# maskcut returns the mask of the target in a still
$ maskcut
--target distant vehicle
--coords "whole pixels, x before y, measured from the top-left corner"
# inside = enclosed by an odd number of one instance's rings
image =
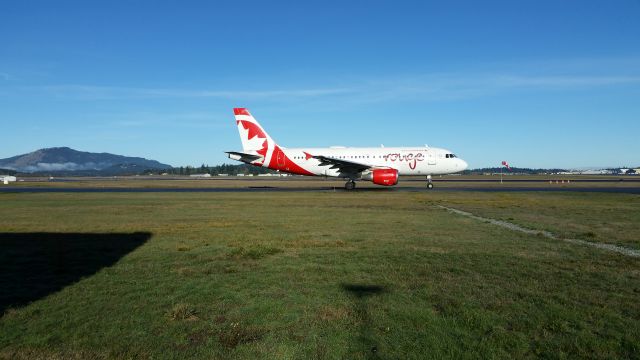
[[[431,147],[358,148],[342,147],[318,148],[296,148],[289,149],[279,146],[266,132],[246,108],[235,108],[234,113],[244,151],[230,151],[226,152],[231,159],[258,166],[298,175],[336,177],[346,179],[345,189],[350,190],[356,189],[355,180],[366,180],[378,185],[392,186],[397,184],[399,175],[426,175],[428,189],[433,189],[432,175],[450,174],[465,170],[468,164],[449,150]]]

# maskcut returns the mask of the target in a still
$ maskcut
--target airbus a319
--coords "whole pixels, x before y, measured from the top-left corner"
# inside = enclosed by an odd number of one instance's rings
[[[243,150],[226,152],[231,159],[254,165],[297,175],[336,177],[346,179],[345,189],[350,190],[355,189],[357,180],[370,181],[377,185],[392,186],[397,184],[400,175],[417,176],[426,176],[428,190],[433,188],[432,176],[460,172],[467,168],[467,163],[448,150],[434,147],[379,147],[365,148],[343,147],[315,148],[285,148],[278,145],[267,133],[246,108],[235,108],[234,113],[242,144]]]

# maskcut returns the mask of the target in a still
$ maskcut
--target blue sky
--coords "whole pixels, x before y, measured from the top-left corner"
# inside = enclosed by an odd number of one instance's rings
[[[275,140],[283,146],[411,146],[427,144],[450,149],[469,162],[471,167],[497,166],[502,159],[521,167],[573,167],[640,165],[640,0],[598,1],[344,1],[293,2],[135,1],[0,1],[0,159],[45,147],[68,146],[79,150],[141,156],[178,166],[230,162],[222,152],[241,148],[231,108],[247,106]]]

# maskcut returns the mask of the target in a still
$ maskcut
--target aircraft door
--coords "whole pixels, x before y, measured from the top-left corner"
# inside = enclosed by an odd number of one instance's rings
[[[430,150],[430,151],[427,152],[428,164],[429,165],[436,165],[436,160],[437,156],[436,156],[435,152]]]
[[[285,156],[282,150],[280,149],[278,149],[277,154],[277,162],[278,168],[282,169],[283,168],[285,167]]]

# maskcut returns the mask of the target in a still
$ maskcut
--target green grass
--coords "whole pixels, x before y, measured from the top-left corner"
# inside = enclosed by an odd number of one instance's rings
[[[557,193],[500,193],[496,194],[478,193],[471,197],[463,193],[449,192],[439,194],[438,199],[434,202],[471,212],[477,215],[504,220],[535,229],[548,231],[565,238],[573,238],[596,242],[613,244],[640,250],[640,196],[628,194],[579,193],[575,192]]]
[[[119,256],[118,261],[71,278],[65,286],[27,304],[7,308],[0,322],[0,357],[7,358],[316,358],[484,358],[541,357],[638,358],[640,351],[640,260],[593,248],[521,234],[443,211],[433,205],[443,204],[491,217],[513,217],[513,221],[552,230],[573,229],[562,222],[581,225],[574,232],[593,232],[592,241],[609,241],[589,213],[596,206],[605,222],[621,217],[615,232],[638,233],[638,197],[625,195],[517,194],[422,192],[321,192],[268,194],[194,193],[0,194],[0,233],[71,233],[80,255],[87,254],[86,264],[69,254],[74,248],[54,252],[56,259],[73,261],[78,272],[101,259],[100,243],[88,240],[92,234],[114,234],[128,240],[134,234],[151,233],[150,239],[122,251],[106,249]],[[29,260],[16,261],[16,254],[34,252],[25,241],[26,248],[0,252],[0,267],[9,262],[8,274],[30,266]],[[40,272],[31,275],[55,280],[65,261],[36,263]],[[632,236],[619,236],[614,241],[633,245]],[[554,220],[549,203],[563,216]],[[539,217],[526,217],[532,211]]]

